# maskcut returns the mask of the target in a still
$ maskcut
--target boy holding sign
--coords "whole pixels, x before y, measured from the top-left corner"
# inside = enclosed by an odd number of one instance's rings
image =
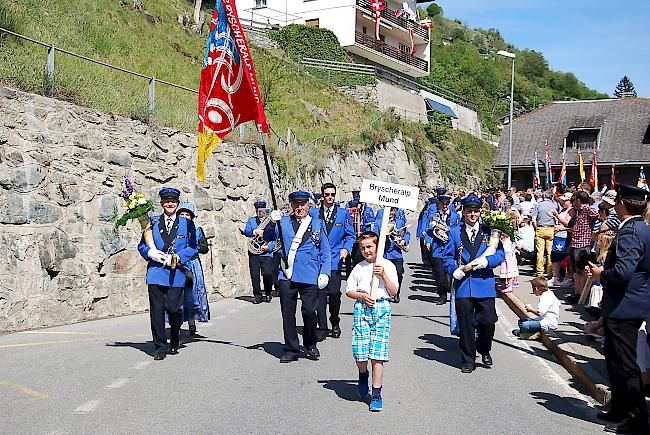
[[[390,298],[395,296],[398,290],[397,286],[398,278],[395,266],[392,262],[386,261],[376,264],[379,237],[375,232],[365,231],[357,239],[360,251],[365,260],[355,266],[347,280],[346,294],[349,298],[355,299],[352,340],[353,355],[359,371],[358,394],[364,400],[369,394],[368,379],[369,381],[368,360],[370,360],[372,368],[372,396],[369,410],[377,412],[382,410],[383,404],[381,393],[383,381],[383,363],[388,360],[388,348],[391,318]],[[375,298],[371,295],[373,276],[379,283]]]

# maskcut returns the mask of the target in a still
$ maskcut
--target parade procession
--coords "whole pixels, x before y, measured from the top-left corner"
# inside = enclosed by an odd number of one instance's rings
[[[643,168],[650,166],[650,98],[636,95],[647,87],[647,56],[633,57],[646,39],[650,6],[636,0],[601,17],[604,3],[588,10],[594,28],[616,29],[604,39],[592,29],[572,30],[585,15],[584,5],[565,4],[561,15],[545,4],[523,0],[516,8],[491,2],[436,0],[133,0],[88,2],[84,0],[17,1],[0,6],[0,227],[0,434],[176,433],[289,434],[353,432],[388,434],[509,434],[544,431],[561,434],[612,433],[650,435],[650,192]],[[597,80],[622,66],[638,72],[637,90],[625,74],[610,99]],[[550,67],[580,62],[581,78]]]

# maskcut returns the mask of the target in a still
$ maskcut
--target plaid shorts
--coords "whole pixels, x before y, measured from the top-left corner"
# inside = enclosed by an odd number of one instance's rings
[[[367,308],[364,302],[360,301],[356,301],[354,307],[354,313],[352,337],[352,349],[354,358],[356,362],[363,362],[369,360],[388,361],[388,349],[391,318],[391,307],[388,300],[378,300],[373,308]]]

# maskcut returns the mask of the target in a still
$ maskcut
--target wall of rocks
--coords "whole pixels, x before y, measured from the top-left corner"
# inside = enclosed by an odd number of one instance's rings
[[[190,134],[156,126],[0,86],[0,247],[0,331],[19,330],[144,311],[148,304],[144,278],[146,263],[135,250],[140,236],[139,225],[133,222],[116,233],[113,229],[113,209],[124,206],[120,194],[125,174],[133,180],[137,190],[156,200],[160,186],[174,186],[182,190],[182,199],[193,201],[199,209],[197,222],[210,238],[211,250],[202,259],[211,300],[251,294],[245,239],[240,233],[255,200],[270,198],[261,151],[253,146],[224,143],[207,163],[207,181],[201,185],[195,179],[196,137]],[[374,152],[331,157],[325,170],[315,177],[304,175],[281,179],[276,186],[280,199],[296,187],[316,191],[324,181],[333,181],[348,200],[351,189],[360,187],[362,178],[367,177],[405,184],[429,186],[438,180],[420,180],[417,169],[407,158],[402,141],[397,140]]]

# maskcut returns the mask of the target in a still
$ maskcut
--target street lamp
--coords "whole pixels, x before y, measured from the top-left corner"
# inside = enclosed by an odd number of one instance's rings
[[[511,85],[510,104],[509,127],[509,140],[508,163],[507,188],[510,188],[512,184],[512,143],[513,121],[514,99],[514,86],[515,68],[515,64],[516,54],[507,51],[501,50],[496,54],[503,57],[512,59],[512,76]]]

